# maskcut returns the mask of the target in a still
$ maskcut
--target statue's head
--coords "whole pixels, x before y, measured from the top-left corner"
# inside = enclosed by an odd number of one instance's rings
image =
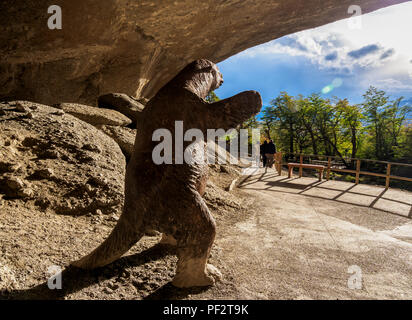
[[[204,59],[199,59],[194,61],[185,67],[175,78],[173,82],[177,84],[182,85],[200,97],[204,98],[212,91],[218,88],[222,85],[223,81],[223,76],[216,65],[212,62],[208,60]]]

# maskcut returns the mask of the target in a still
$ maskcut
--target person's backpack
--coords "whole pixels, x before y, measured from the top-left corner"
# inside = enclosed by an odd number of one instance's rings
[[[276,147],[273,142],[270,142],[267,147],[267,151],[265,152],[272,154],[276,153]]]

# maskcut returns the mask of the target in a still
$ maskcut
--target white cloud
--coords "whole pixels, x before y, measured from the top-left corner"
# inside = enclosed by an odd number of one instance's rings
[[[355,47],[346,39],[339,34],[331,34],[309,30],[275,40],[263,45],[247,50],[240,54],[241,56],[252,57],[265,56],[277,54],[284,54],[290,56],[300,56],[305,57],[322,69],[329,69],[342,72],[352,71],[356,67],[366,68],[369,67],[378,67],[391,60],[396,56],[396,51],[392,48],[384,48],[380,43],[374,43],[359,47]]]
[[[380,89],[380,90],[396,92],[408,91],[411,90],[412,92],[412,84],[410,83],[404,83],[398,80],[391,78],[387,79],[376,80],[372,85]]]
[[[239,54],[239,57],[268,57],[279,54],[290,56],[299,56],[307,58],[321,69],[329,69],[335,72],[353,72],[356,68],[369,69],[391,66],[391,68],[398,70],[403,67],[403,73],[412,75],[411,64],[405,67],[405,61],[411,61],[412,47],[412,42],[407,34],[412,28],[412,2],[387,8],[362,16],[362,29],[358,30],[348,28],[347,19],[313,29],[307,30],[269,42],[259,46],[251,48]]]

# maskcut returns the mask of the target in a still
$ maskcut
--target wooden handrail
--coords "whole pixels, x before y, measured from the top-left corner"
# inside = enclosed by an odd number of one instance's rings
[[[354,183],[359,184],[359,180],[360,170],[361,162],[358,158],[358,160],[356,160],[356,182]]]
[[[359,176],[362,175],[381,177],[385,178],[385,188],[388,189],[390,185],[390,180],[392,179],[412,182],[412,178],[399,176],[391,175],[391,170],[392,166],[399,166],[412,167],[412,164],[401,163],[368,159],[348,158],[344,159],[352,161],[352,160],[356,161],[356,170],[347,169],[333,168],[331,159],[337,158],[342,159],[341,157],[337,156],[332,156],[307,154],[285,153],[285,155],[290,155],[299,156],[299,161],[301,165],[303,162],[303,157],[310,157],[327,158],[327,163],[328,161],[326,172],[326,179],[329,180],[331,171],[338,172],[350,173],[355,174],[355,183],[359,185]],[[361,171],[361,161],[369,162],[373,162],[386,164],[386,173],[378,173],[366,171]],[[299,176],[302,177],[302,166],[299,169]]]
[[[392,166],[396,165],[399,166],[403,166],[412,167],[412,164],[408,163],[403,163],[387,161],[378,160],[370,159],[350,158],[343,158],[339,156],[318,155],[310,154],[290,153],[289,153],[284,153],[298,156],[302,155],[304,157],[312,157],[327,158],[344,159],[348,161],[355,161],[359,160],[367,162],[374,162],[378,163],[389,164],[389,162]]]

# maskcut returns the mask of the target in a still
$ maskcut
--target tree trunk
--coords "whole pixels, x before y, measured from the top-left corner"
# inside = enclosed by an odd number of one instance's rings
[[[271,139],[270,132],[270,128],[269,123],[266,123],[266,134],[267,134],[269,141]]]
[[[352,153],[351,157],[354,158],[356,158],[357,150],[357,146],[356,133],[356,129],[352,128],[351,131],[352,135],[351,139],[352,145]]]

